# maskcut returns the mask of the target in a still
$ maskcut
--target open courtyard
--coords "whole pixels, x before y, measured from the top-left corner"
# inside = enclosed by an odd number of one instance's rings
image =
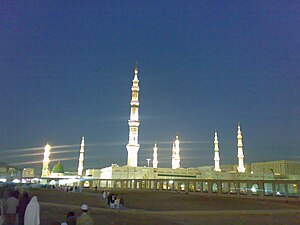
[[[118,190],[110,192],[122,195],[124,199],[125,204],[125,209],[110,209],[101,196],[101,190],[96,191],[84,190],[80,193],[74,192],[65,192],[60,190],[44,189],[29,189],[30,196],[38,196],[41,207],[41,225],[50,225],[59,222],[65,221],[67,212],[74,211],[76,216],[80,215],[80,204],[87,203],[90,208],[90,212],[96,225],[109,225],[113,224],[118,225],[156,225],[160,224],[169,225],[221,224],[250,224],[299,224],[300,218],[300,206],[299,202],[293,202],[262,200],[245,199],[224,197],[212,197],[195,194],[189,194],[173,192],[129,191]]]

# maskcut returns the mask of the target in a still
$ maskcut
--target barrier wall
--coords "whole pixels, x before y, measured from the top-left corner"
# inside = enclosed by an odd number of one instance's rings
[[[204,195],[226,196],[235,197],[257,198],[262,199],[262,198],[282,200],[300,201],[300,181],[282,180],[199,180],[195,179],[189,180],[173,180],[162,179],[164,180],[156,179],[116,179],[112,180],[108,179],[87,179],[81,181],[81,185],[86,187],[102,189],[138,190],[161,191],[186,192],[187,193],[198,193]]]

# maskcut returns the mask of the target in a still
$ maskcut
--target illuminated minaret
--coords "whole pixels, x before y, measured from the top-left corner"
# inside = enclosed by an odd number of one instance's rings
[[[80,149],[79,161],[78,168],[78,175],[81,176],[83,175],[83,167],[84,155],[84,151],[85,143],[84,136],[82,136],[81,144]]]
[[[238,172],[243,173],[245,172],[244,161],[243,146],[242,139],[242,135],[240,127],[240,124],[238,124],[237,141],[237,145],[238,155],[237,153],[238,161],[238,166],[237,168]]]
[[[174,143],[173,142],[172,155],[172,169],[175,169],[180,168],[180,154],[179,156],[180,151],[179,144],[180,144],[178,135],[176,135],[176,139]]]
[[[215,132],[214,141],[214,159],[215,165],[214,169],[215,171],[220,172],[221,171],[220,166],[220,162],[219,149],[218,142],[219,144],[218,139],[217,132]]]
[[[174,161],[176,155],[175,150],[175,144],[173,141],[172,150],[172,169],[174,169],[175,168]]]
[[[138,111],[139,101],[138,99],[139,89],[138,70],[137,65],[134,70],[134,75],[133,84],[131,89],[132,93],[132,96],[130,104],[131,106],[130,119],[128,120],[129,130],[129,141],[126,147],[128,152],[127,165],[128,166],[133,167],[137,167],[138,155],[138,153],[140,146],[138,143],[138,128],[140,124]]]
[[[51,146],[47,143],[45,147],[44,148],[44,155],[43,164],[42,173],[42,177],[49,177],[50,175],[50,171],[49,166],[50,160],[49,158],[50,154]]]
[[[157,153],[158,147],[157,149],[157,145],[155,142],[155,145],[153,149],[153,158],[152,165],[153,163],[153,168],[157,168],[158,162],[157,157]]]

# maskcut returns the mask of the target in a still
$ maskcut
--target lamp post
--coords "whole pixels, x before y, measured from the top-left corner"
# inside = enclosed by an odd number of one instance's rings
[[[148,168],[150,164],[150,160],[152,159],[147,159],[146,158],[147,162]]]

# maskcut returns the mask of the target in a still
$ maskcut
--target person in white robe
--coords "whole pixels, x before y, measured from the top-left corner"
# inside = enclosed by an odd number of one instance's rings
[[[24,225],[40,225],[40,206],[38,200],[39,199],[35,196],[33,196],[31,200],[27,206],[25,213],[24,221]]]

